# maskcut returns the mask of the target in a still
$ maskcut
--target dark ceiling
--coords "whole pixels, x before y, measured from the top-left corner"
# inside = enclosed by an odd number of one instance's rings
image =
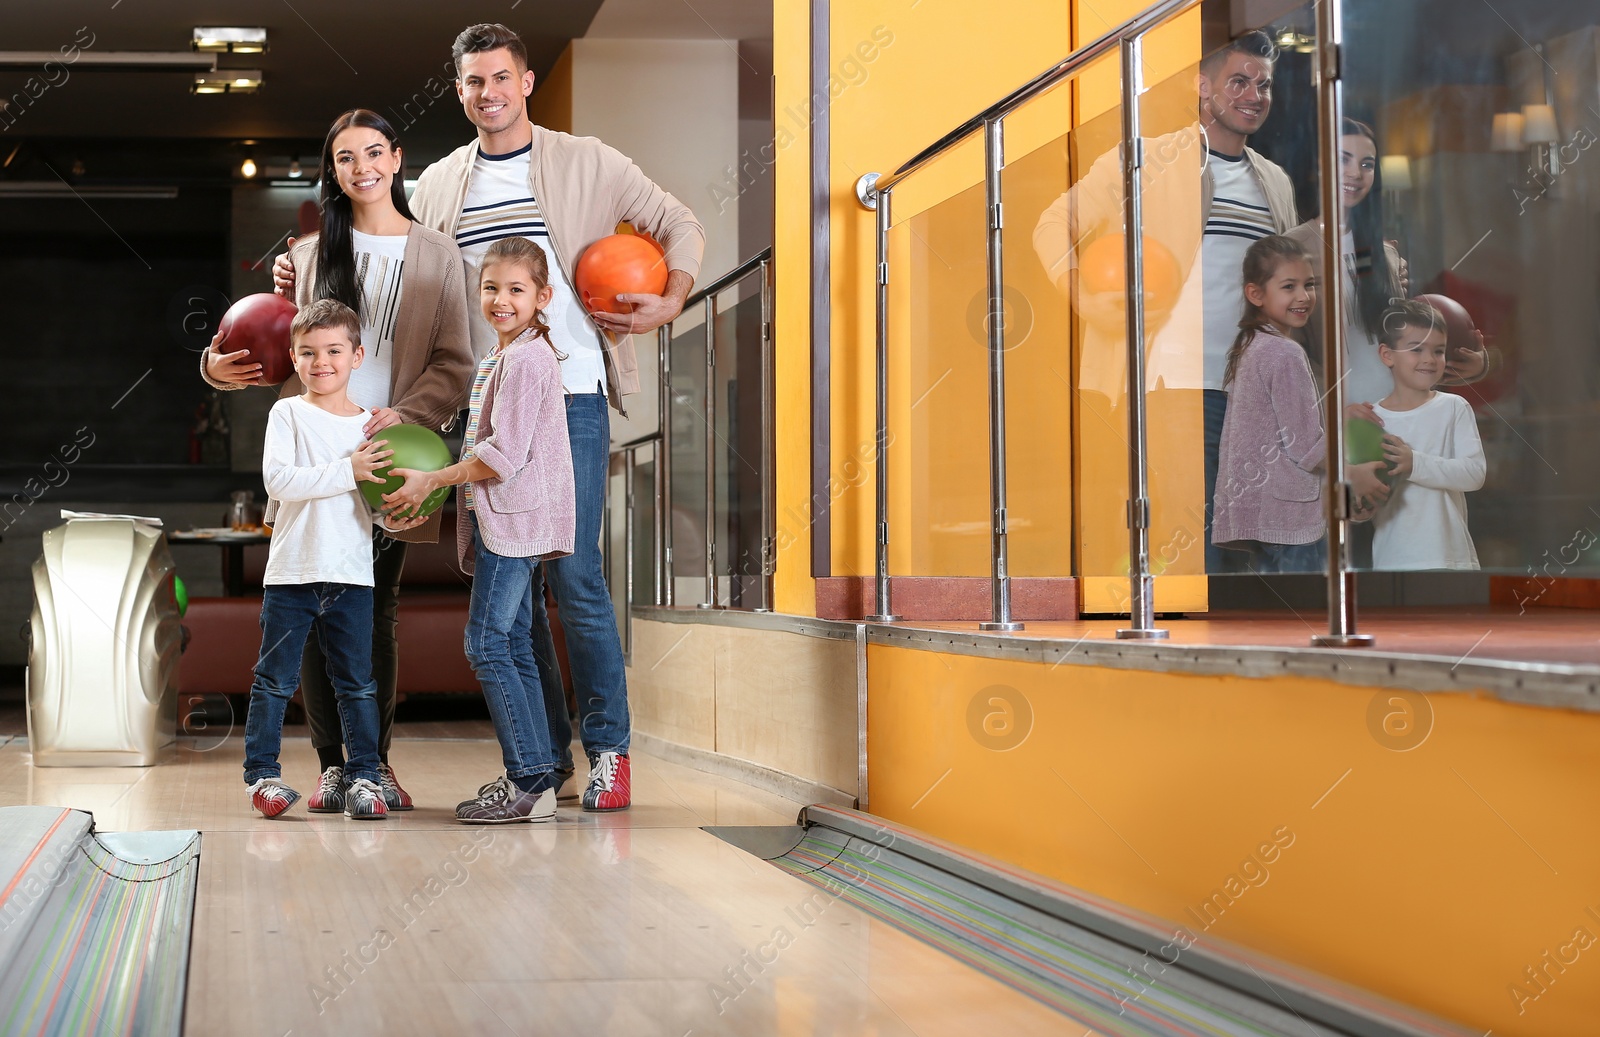
[[[415,0],[316,2],[312,0],[258,0],[248,3],[213,0],[62,0],[24,3],[6,0],[0,48],[15,51],[50,50],[93,38],[89,51],[187,51],[194,26],[265,26],[271,49],[260,55],[219,55],[219,68],[261,69],[265,85],[254,95],[201,96],[188,92],[191,75],[179,72],[104,72],[68,66],[68,74],[30,104],[0,134],[0,143],[28,140],[47,150],[66,139],[87,143],[124,139],[201,138],[220,141],[260,140],[259,160],[273,161],[269,141],[297,150],[299,141],[320,141],[331,119],[351,106],[377,109],[395,122],[413,159],[426,161],[466,141],[472,135],[451,89],[435,99],[428,92],[440,93],[455,35],[474,20],[500,19],[520,34],[528,46],[530,68],[542,79],[570,39],[584,35],[602,0],[530,0],[473,6]],[[21,91],[29,73],[0,71],[0,98]]]

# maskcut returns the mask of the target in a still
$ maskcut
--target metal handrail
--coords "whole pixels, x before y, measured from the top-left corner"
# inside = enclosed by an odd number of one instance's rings
[[[763,262],[770,262],[774,256],[773,247],[769,246],[740,263],[740,264],[687,297],[682,309],[686,311],[692,306],[701,302],[710,296],[720,293],[758,270]]]
[[[1002,118],[1025,102],[1075,75],[1083,66],[1118,48],[1124,39],[1140,36],[1193,7],[1198,6],[1203,0],[1162,0],[1072,53],[1056,64],[962,123],[889,174],[878,179],[877,188],[886,191],[910,173],[971,135],[983,129],[985,123]]]

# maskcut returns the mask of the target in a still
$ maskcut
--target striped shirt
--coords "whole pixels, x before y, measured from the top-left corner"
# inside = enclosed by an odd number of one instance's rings
[[[351,237],[355,279],[360,295],[361,344],[364,349],[363,365],[352,372],[349,387],[350,398],[365,408],[390,406],[393,344],[401,296],[407,235],[371,235],[351,228]]]
[[[547,255],[553,297],[544,313],[553,344],[568,358],[561,363],[563,387],[570,393],[593,393],[604,390],[605,370],[599,337],[558,263],[542,211],[530,187],[530,145],[504,155],[490,156],[479,151],[472,168],[455,238],[466,264],[473,310],[477,311],[479,275],[483,256],[492,243],[506,237],[523,236],[539,245]],[[481,359],[496,348],[497,337],[490,325],[479,315],[471,323],[473,354]]]
[[[464,434],[461,461],[465,461],[473,457],[473,449],[476,443],[482,409],[484,390],[488,380],[498,365],[502,352],[496,348],[479,362],[469,396],[469,415]],[[463,503],[468,510],[474,509],[473,487],[471,482],[462,484]]]
[[[1276,229],[1263,187],[1243,155],[1229,156],[1212,151],[1207,155],[1213,180],[1213,198],[1202,241],[1204,388],[1221,390],[1227,355],[1236,337],[1244,306],[1242,272],[1244,255],[1252,243],[1274,233]]]

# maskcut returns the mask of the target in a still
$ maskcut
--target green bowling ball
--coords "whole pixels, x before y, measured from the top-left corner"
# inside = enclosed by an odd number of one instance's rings
[[[1384,429],[1373,422],[1360,418],[1348,418],[1345,425],[1346,463],[1355,465],[1384,460],[1383,443]],[[1386,483],[1390,482],[1388,465],[1377,472],[1379,479]]]
[[[176,604],[181,617],[186,614],[189,603],[189,597],[185,582],[174,574],[173,583],[173,591]]]
[[[382,497],[399,489],[405,479],[384,474],[393,467],[432,472],[448,466],[455,461],[449,448],[436,432],[422,426],[399,424],[373,434],[372,440],[386,444],[383,448],[393,451],[384,468],[377,469],[374,474],[385,477],[382,483],[363,481],[358,485],[362,494],[373,510],[380,510],[387,506]],[[430,515],[444,505],[449,496],[450,488],[444,487],[433,492],[426,499],[420,512],[424,515]]]

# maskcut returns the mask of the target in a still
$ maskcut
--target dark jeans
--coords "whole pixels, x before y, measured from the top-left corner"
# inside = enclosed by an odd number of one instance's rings
[[[1239,572],[1236,552],[1217,547],[1212,541],[1216,481],[1218,477],[1220,441],[1228,403],[1228,393],[1222,390],[1204,389],[1203,394],[1204,434],[1205,536],[1205,569],[1208,574]]]
[[[373,623],[370,635],[373,679],[377,687],[376,701],[378,713],[378,749],[381,758],[386,760],[389,751],[396,703],[398,663],[397,621],[399,588],[406,555],[406,544],[375,530],[373,540],[374,560]],[[342,744],[342,731],[333,688],[328,679],[324,653],[314,638],[306,643],[300,674],[300,685],[313,745],[320,750]]]
[[[469,511],[457,520],[471,522],[474,563],[470,606],[464,642],[465,653],[481,685],[502,750],[505,773],[512,780],[545,774],[555,769],[557,753],[550,744],[550,726],[545,715],[546,702],[531,636],[536,577],[541,562],[535,558],[499,556],[482,543],[475,516]]]
[[[615,612],[603,569],[600,541],[610,444],[608,403],[603,393],[568,395],[567,424],[575,475],[576,529],[573,555],[546,561],[533,573],[532,636],[549,723],[549,737],[563,770],[572,768],[571,750],[572,730],[544,600],[543,583],[547,579],[559,608],[578,706],[583,747],[590,756],[606,751],[629,752],[630,722],[625,674]]]
[[[324,656],[350,754],[346,776],[378,782],[377,711],[371,661],[373,613],[372,588],[336,583],[265,586],[261,613],[262,645],[251,689],[245,734],[245,782],[250,783],[267,776],[281,776],[280,755],[284,711],[298,684],[304,648],[313,631]]]

